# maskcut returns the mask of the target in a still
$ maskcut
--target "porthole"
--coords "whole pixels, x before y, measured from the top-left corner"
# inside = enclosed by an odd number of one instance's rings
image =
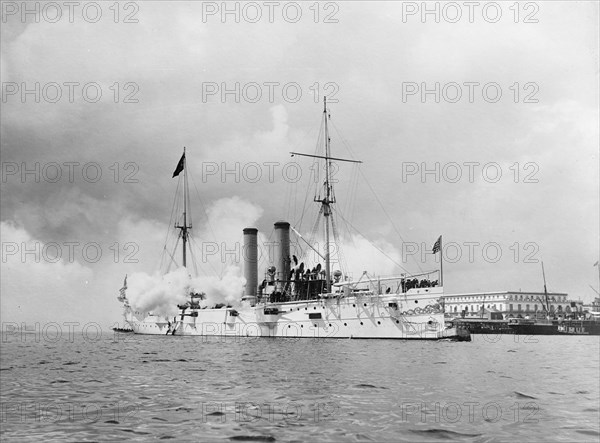
[[[292,325],[288,325],[288,328],[292,327],[290,326]]]
[[[379,321],[376,323],[379,325],[382,323]]]
[[[367,303],[362,304],[364,305],[364,307],[368,306],[365,304]]]
[[[314,324],[314,327],[317,327],[317,324]]]
[[[363,322],[360,322],[360,325],[363,325]]]
[[[331,325],[333,324],[329,324],[329,327],[333,326]]]
[[[301,325],[301,328],[303,328],[303,325]]]
[[[347,323],[344,323],[344,326],[347,326]]]
[[[415,303],[418,303],[418,300],[415,300]]]
[[[356,307],[355,303],[354,305],[353,303],[353,307]]]
[[[397,325],[399,322],[399,320],[396,320]]]

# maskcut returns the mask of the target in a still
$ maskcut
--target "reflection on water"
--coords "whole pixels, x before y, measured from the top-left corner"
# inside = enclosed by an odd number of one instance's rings
[[[76,335],[53,342],[31,335],[2,336],[1,369],[2,439],[91,441],[167,439],[193,441],[431,441],[443,440],[478,441],[528,440],[599,441],[599,371],[600,339],[596,337],[573,337],[475,336],[472,343],[372,340],[267,339],[140,336],[128,334],[105,335],[96,340]]]

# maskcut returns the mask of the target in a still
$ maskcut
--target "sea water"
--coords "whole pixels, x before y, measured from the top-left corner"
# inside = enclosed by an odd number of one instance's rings
[[[59,336],[14,333],[2,335],[0,367],[2,441],[70,440],[75,441],[143,441],[160,440],[191,441],[516,441],[599,441],[600,337],[572,336],[496,336],[474,335],[472,342],[374,340],[219,338],[102,334],[93,336],[76,332]]]

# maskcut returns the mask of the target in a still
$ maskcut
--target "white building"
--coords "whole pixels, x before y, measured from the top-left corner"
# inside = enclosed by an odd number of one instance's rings
[[[501,291],[497,292],[451,294],[444,295],[444,304],[446,314],[452,317],[478,318],[482,316],[482,305],[487,312],[500,312],[504,319],[533,317],[544,315],[544,306],[546,302],[546,295],[542,292]],[[558,316],[583,311],[583,301],[568,300],[568,293],[547,293],[551,314]]]

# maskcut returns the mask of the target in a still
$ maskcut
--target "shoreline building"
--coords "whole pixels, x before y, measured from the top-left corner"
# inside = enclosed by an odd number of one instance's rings
[[[446,316],[452,317],[475,318],[508,319],[513,318],[530,318],[545,317],[544,307],[546,303],[546,294],[542,292],[499,291],[495,292],[468,293],[456,294],[445,294],[443,298]],[[583,314],[583,302],[569,299],[567,293],[547,293],[550,316],[564,316],[574,313]]]

